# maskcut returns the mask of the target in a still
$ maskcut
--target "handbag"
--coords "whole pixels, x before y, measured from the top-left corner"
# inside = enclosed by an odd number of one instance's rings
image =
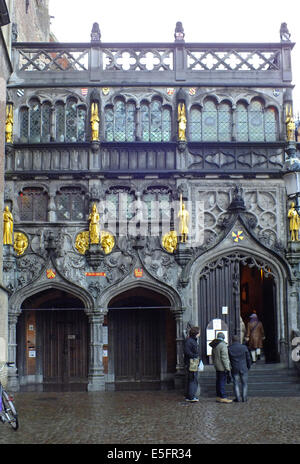
[[[189,371],[193,372],[197,372],[198,371],[199,359],[200,358],[191,358],[190,360],[189,367]]]

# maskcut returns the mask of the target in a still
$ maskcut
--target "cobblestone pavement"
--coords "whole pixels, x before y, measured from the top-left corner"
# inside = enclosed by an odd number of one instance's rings
[[[250,398],[247,403],[220,404],[215,402],[215,398],[201,398],[199,403],[186,403],[179,391],[161,391],[157,392],[123,392],[35,393],[15,393],[15,403],[19,414],[20,428],[16,433],[6,424],[0,426],[0,444],[212,444],[271,444],[280,443],[285,444],[300,443],[300,415],[299,398]]]

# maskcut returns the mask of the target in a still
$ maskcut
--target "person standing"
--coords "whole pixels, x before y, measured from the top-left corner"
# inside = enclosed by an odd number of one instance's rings
[[[216,401],[222,403],[232,403],[232,401],[226,397],[226,392],[225,387],[228,374],[230,374],[231,367],[228,353],[228,349],[225,340],[225,336],[223,332],[219,332],[216,339],[215,339],[209,344],[212,348],[212,359],[216,372],[216,392],[217,396]]]
[[[233,387],[235,395],[234,402],[240,402],[241,400],[246,403],[248,392],[248,371],[251,366],[251,360],[250,356],[249,351],[245,345],[240,342],[240,338],[237,334],[232,337],[232,343],[228,349],[231,366],[231,372],[233,380]],[[239,381],[241,382],[242,394],[240,394]]]
[[[187,386],[186,401],[195,402],[199,401],[196,396],[198,385],[198,366],[200,361],[199,352],[199,347],[197,342],[200,335],[200,327],[192,327],[189,332],[189,337],[185,340],[184,350],[185,362],[187,370]]]
[[[264,330],[262,322],[259,320],[257,314],[253,313],[250,317],[250,320],[247,326],[247,330],[245,340],[251,353],[252,360],[254,363],[258,359],[260,359],[261,351],[263,347],[263,342],[265,338]]]

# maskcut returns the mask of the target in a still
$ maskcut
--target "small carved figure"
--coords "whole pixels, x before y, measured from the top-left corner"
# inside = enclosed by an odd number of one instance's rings
[[[6,245],[12,245],[13,243],[13,216],[11,212],[10,211],[8,206],[6,206],[3,215],[3,244]]]
[[[185,243],[187,240],[188,230],[189,214],[187,210],[186,210],[182,200],[182,193],[180,196],[180,209],[178,215],[178,216],[180,220],[179,226],[181,239],[181,243]]]
[[[296,126],[292,115],[292,111],[291,106],[288,110],[287,108],[286,117],[286,135],[287,141],[295,141]]]
[[[289,209],[288,214],[289,221],[290,237],[291,241],[299,241],[299,233],[300,219],[297,211],[295,208],[295,204],[296,203],[292,202]]]
[[[170,231],[169,233],[165,234],[162,240],[162,244],[166,251],[173,254],[177,247],[177,235],[176,231]]]
[[[281,24],[280,31],[280,37],[281,41],[290,41],[291,34],[289,32],[287,26],[287,22],[286,24],[285,22]]]
[[[186,129],[187,121],[185,108],[185,104],[183,103],[179,103],[178,106],[178,139],[181,141],[186,141]]]
[[[26,236],[22,233],[18,232],[14,234],[14,248],[18,256],[19,256],[23,255],[25,251],[28,246],[28,240]]]
[[[112,250],[115,244],[115,240],[113,235],[111,233],[107,232],[101,232],[101,245],[105,253],[105,254],[109,254]]]
[[[93,244],[99,244],[100,242],[100,226],[99,224],[100,220],[100,216],[95,203],[92,206],[92,210],[89,216],[90,226],[89,224],[90,243]]]
[[[90,123],[91,121],[91,126],[92,136],[91,134],[92,141],[98,141],[99,139],[99,124],[100,118],[99,120],[98,104],[96,103],[92,103],[91,110],[91,116]]]
[[[6,135],[6,143],[12,143],[13,141],[13,107],[10,103],[6,108],[6,127],[5,131]]]
[[[79,253],[83,255],[84,255],[88,248],[89,244],[89,232],[87,231],[85,231],[78,234],[75,241],[75,246]]]

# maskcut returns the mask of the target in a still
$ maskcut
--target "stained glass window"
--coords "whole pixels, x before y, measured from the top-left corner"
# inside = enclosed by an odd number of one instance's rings
[[[142,132],[141,136],[143,141],[149,141],[150,137],[150,129],[149,120],[150,122],[149,113],[149,106],[145,104],[141,105],[141,124]]]
[[[29,119],[30,127],[30,142],[35,143],[40,142],[41,138],[41,106],[39,100],[33,98],[30,102],[30,115]]]
[[[153,101],[150,106],[150,140],[154,142],[158,142],[162,140],[162,118],[161,103],[158,101]]]
[[[19,193],[18,198],[19,216],[21,221],[47,221],[47,211],[48,197],[46,192],[42,188],[36,187],[29,187],[25,188]]]
[[[20,111],[20,141],[24,143],[28,142],[28,132],[29,116],[29,112],[27,107],[22,107]]]
[[[56,132],[56,137],[55,137],[57,142],[64,142],[65,140],[65,107],[63,102],[57,102],[55,106]]]
[[[111,142],[114,140],[114,115],[113,108],[108,107],[108,108],[105,109],[105,137],[106,141]]]
[[[171,137],[171,112],[168,108],[164,108],[162,114],[162,140],[165,142],[170,141]]]
[[[217,110],[216,106],[214,102],[210,100],[207,100],[204,104],[202,114],[202,122],[203,140],[206,141],[216,141],[217,139],[217,133],[218,129],[217,120]]]
[[[221,103],[218,108],[218,140],[221,141],[231,141],[231,131],[232,127],[231,116],[231,108],[229,104],[225,103]]]
[[[250,105],[249,110],[249,135],[250,141],[264,141],[264,131],[263,114],[263,110],[261,102],[257,100],[253,100]]]
[[[51,117],[51,105],[49,102],[45,102],[42,106],[42,141],[45,142],[50,142],[51,134],[50,135]]]
[[[115,105],[114,112],[114,140],[117,141],[125,141],[126,121],[125,103],[122,101],[117,101]]]
[[[135,105],[133,104],[127,104],[126,110],[126,140],[131,142],[135,140],[135,128],[136,124],[135,119],[135,112],[136,114]]]
[[[76,187],[62,187],[55,197],[56,208],[57,220],[67,220],[80,221],[85,219],[85,202],[85,194],[80,188]]]
[[[265,138],[267,142],[269,142],[276,141],[277,137],[277,113],[275,108],[273,107],[269,107],[265,112]]]
[[[241,103],[240,102],[237,106],[236,113],[236,123],[237,141],[248,141],[249,137],[248,130],[248,113],[247,109],[245,105]]]
[[[193,107],[190,112],[189,128],[190,140],[193,142],[200,141],[202,140],[201,119],[201,112],[199,108],[197,108]]]
[[[69,142],[75,142],[77,139],[77,109],[76,105],[77,101],[75,99],[71,98],[67,100],[66,109],[66,141]]]
[[[85,129],[86,119],[86,109],[87,108],[79,106],[77,110],[77,140],[82,142],[85,141],[85,135],[86,127]]]

